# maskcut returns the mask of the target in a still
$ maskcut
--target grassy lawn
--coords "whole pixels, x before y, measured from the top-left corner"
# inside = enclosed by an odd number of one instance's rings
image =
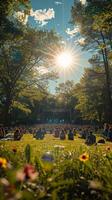
[[[89,148],[86,144],[85,146],[85,140],[83,139],[78,138],[76,135],[74,141],[66,140],[68,139],[64,140],[65,141],[56,138],[52,135],[48,134],[46,134],[45,138],[42,140],[37,140],[30,134],[25,134],[20,141],[10,141],[0,142],[0,146],[2,146],[8,150],[10,151],[14,148],[17,148],[17,151],[21,153],[25,148],[25,147],[28,143],[31,147],[32,153],[32,158],[38,155],[42,155],[45,152],[50,151],[54,151],[56,145],[59,145],[64,146],[64,151],[80,151],[82,149],[84,151],[88,150],[89,149],[90,151],[94,151],[96,150],[96,146],[94,145],[93,145],[90,147]],[[107,144],[103,144],[97,145],[97,150],[98,149],[104,150],[108,146],[112,148],[112,143],[108,142],[105,143]],[[102,137],[97,136],[97,141]]]
[[[12,194],[14,200],[19,200],[15,198],[18,193],[23,196],[19,199],[22,200],[75,200],[92,200],[96,199],[101,200],[111,200],[112,194],[112,143],[108,143],[104,144],[88,146],[83,143],[86,141],[77,137],[76,135],[74,141],[65,140],[63,141],[59,139],[54,138],[53,135],[46,134],[45,138],[42,140],[35,140],[31,134],[25,134],[20,141],[10,141],[0,142],[0,157],[4,158],[11,164],[11,168],[4,169],[0,169],[0,197],[2,196],[1,200],[10,200],[4,192],[4,188],[8,192],[9,198]],[[48,151],[50,151],[50,156],[53,156],[53,161],[47,161],[40,159],[43,155],[46,156]],[[31,174],[33,177],[34,167],[38,175],[32,184],[31,179]],[[87,161],[79,159],[86,152]],[[31,149],[30,153],[29,153],[25,149],[28,143]],[[21,173],[28,177],[21,182]],[[63,149],[57,149],[57,145],[59,147],[64,147]],[[19,171],[19,181],[16,175]],[[13,152],[13,148],[17,150],[17,153]],[[30,161],[28,161],[28,153],[30,156]],[[101,138],[97,136],[97,141]],[[109,150],[106,149],[110,146]],[[3,183],[1,185],[1,179]],[[11,189],[9,191],[9,185]],[[21,172],[18,170],[22,170]]]

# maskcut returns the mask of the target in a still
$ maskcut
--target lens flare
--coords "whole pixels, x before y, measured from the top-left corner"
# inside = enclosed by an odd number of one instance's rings
[[[66,51],[64,52],[62,52],[56,56],[56,64],[60,67],[64,68],[65,69],[69,67],[73,64],[73,57],[71,53]]]

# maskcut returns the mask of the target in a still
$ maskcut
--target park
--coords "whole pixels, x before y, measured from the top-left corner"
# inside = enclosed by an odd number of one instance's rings
[[[61,0],[57,1],[53,0],[0,0],[0,200],[104,200],[112,200],[112,0]]]

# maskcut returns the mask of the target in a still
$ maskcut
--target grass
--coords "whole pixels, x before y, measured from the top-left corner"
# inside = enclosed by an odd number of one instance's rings
[[[78,138],[76,135],[74,141],[64,140],[65,141],[56,138],[51,135],[47,134],[43,140],[37,140],[30,134],[25,134],[20,141],[10,141],[0,142],[0,146],[3,145],[4,147],[5,148],[10,151],[12,148],[16,147],[18,151],[18,152],[22,152],[26,145],[29,144],[30,144],[32,151],[32,156],[34,157],[38,155],[38,154],[40,155],[44,153],[42,152],[50,151],[54,150],[55,145],[61,145],[65,147],[65,151],[79,151],[81,147],[82,148],[85,150],[89,148],[91,150],[96,150],[96,146],[87,147],[87,145],[85,145],[85,140],[83,139]],[[104,149],[108,146],[112,147],[112,143],[108,142],[106,144],[102,144],[97,147],[100,149]],[[97,141],[102,137],[97,136]]]
[[[25,200],[39,200],[37,199],[46,200],[70,200],[68,199],[75,200],[98,200],[110,200],[112,195],[112,143],[107,142],[106,144],[88,146],[84,144],[85,140],[81,139],[76,135],[74,141],[68,141],[67,139],[63,141],[55,138],[51,135],[47,134],[43,140],[35,140],[31,134],[25,134],[20,141],[10,141],[0,142],[0,151],[1,157],[5,157],[11,164],[13,168],[3,171],[0,170],[0,174],[1,178],[5,177],[9,182],[9,184],[13,184],[16,189],[13,191],[13,195],[16,195],[21,192],[22,196],[20,199]],[[30,159],[30,165],[35,166],[38,173],[38,179],[33,183],[29,182],[28,180],[18,185],[15,175],[19,168],[24,168],[28,162]],[[53,162],[44,161],[40,158],[48,152],[49,150],[54,158]],[[3,191],[3,183],[0,187],[0,196],[4,196],[1,200],[8,200],[11,198],[6,198],[5,194]],[[86,162],[81,161],[79,157],[85,153],[90,156],[89,157]],[[15,154],[12,150],[16,147],[17,151]],[[60,147],[64,146],[64,149],[59,149],[56,146]],[[11,191],[8,190],[9,196],[12,195]],[[97,135],[97,140],[101,139]],[[108,152],[107,147],[111,147]],[[16,200],[16,196],[12,198]]]

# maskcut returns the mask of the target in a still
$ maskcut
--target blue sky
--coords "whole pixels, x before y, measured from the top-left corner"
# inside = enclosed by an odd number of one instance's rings
[[[65,39],[68,43],[72,43],[73,45],[73,38],[69,37],[71,36],[66,33],[66,29],[73,30],[74,27],[70,24],[71,12],[71,7],[73,6],[74,2],[74,0],[31,0],[32,10],[33,8],[32,17],[29,18],[29,23],[37,28],[46,29],[50,30],[53,29]],[[83,73],[84,67],[88,67],[89,66],[88,59],[90,58],[90,54],[87,52],[81,51],[81,48],[78,47],[74,45],[74,48],[77,55],[78,53],[78,60],[76,66],[74,66],[74,70],[73,68],[71,75],[70,73],[65,76],[64,74],[59,77],[58,83],[61,82],[68,80],[74,80],[74,82],[78,82],[80,79]],[[49,16],[50,15],[51,16],[50,18],[45,20],[45,21],[40,18],[40,21],[37,20],[39,16],[38,10],[41,10],[43,15],[43,13],[45,13]],[[50,83],[50,91],[53,92],[54,92],[56,84],[57,83]],[[35,18],[34,14],[35,15],[37,16]],[[37,14],[36,12],[37,10]]]
[[[69,22],[70,20],[70,13],[71,7],[73,4],[74,0],[55,0],[57,1],[53,0],[31,0],[31,3],[34,10],[41,9],[46,9],[48,10],[49,8],[53,8],[55,12],[55,18],[49,21],[47,25],[44,27],[50,29],[54,29],[61,34],[65,36],[64,31],[68,26],[68,25],[70,26]],[[32,23],[34,24],[34,22],[32,19]],[[37,25],[36,23],[35,21],[35,25]]]

